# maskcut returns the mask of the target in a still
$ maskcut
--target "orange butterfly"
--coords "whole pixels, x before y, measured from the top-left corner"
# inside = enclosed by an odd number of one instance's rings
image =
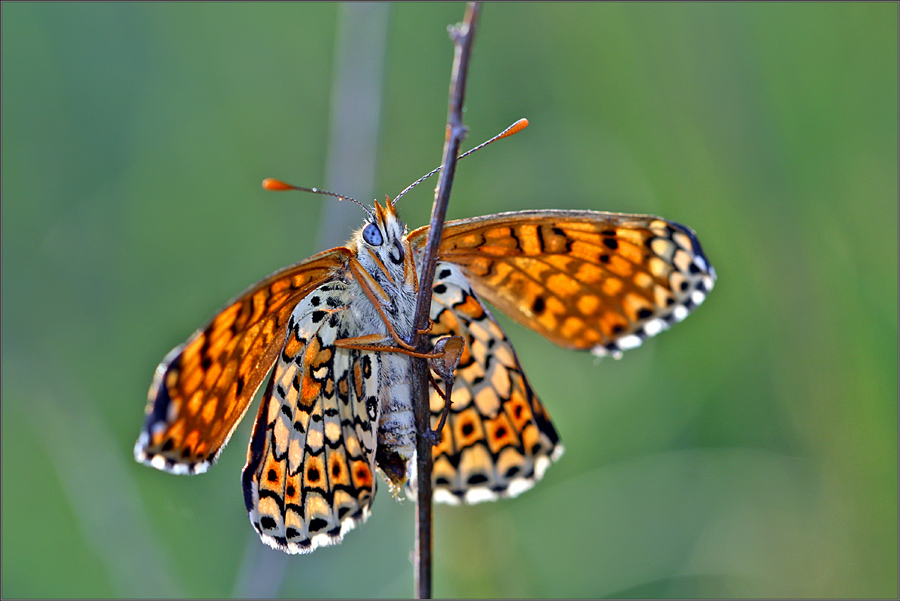
[[[340,542],[345,532],[367,517],[376,489],[376,467],[395,491],[405,483],[414,486],[415,446],[410,358],[402,346],[411,334],[421,258],[429,227],[407,234],[391,203],[376,204],[367,221],[346,246],[328,250],[273,274],[246,290],[182,345],[170,352],[158,367],[149,394],[145,423],[134,450],[138,461],[179,475],[206,472],[227,442],[268,372],[275,366],[256,419],[242,476],[245,500],[251,522],[266,544],[293,554]],[[453,504],[513,496],[531,487],[563,452],[555,429],[525,376],[512,345],[484,304],[484,300],[563,347],[616,356],[685,318],[709,293],[716,277],[691,229],[653,216],[583,211],[544,210],[515,212],[448,222],[443,233],[433,287],[431,342],[448,335],[459,335],[466,343],[456,373],[453,403],[434,456],[435,499]],[[437,425],[445,401],[433,390],[430,398],[433,426]]]

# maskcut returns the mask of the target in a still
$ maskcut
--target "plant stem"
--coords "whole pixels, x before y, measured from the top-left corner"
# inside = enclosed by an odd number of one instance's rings
[[[420,274],[415,323],[419,331],[428,328],[432,298],[432,286],[441,236],[461,142],[467,132],[461,118],[471,49],[480,5],[475,2],[468,4],[463,23],[450,29],[455,48],[455,54],[450,86],[448,119],[441,171],[433,205],[431,221]],[[432,444],[430,417],[428,365],[425,359],[413,359],[413,398],[415,402],[417,441],[417,506],[415,568],[415,586],[417,598],[426,599],[432,597],[432,552],[433,548],[432,525]],[[426,349],[426,335],[416,335],[415,346],[423,353]]]

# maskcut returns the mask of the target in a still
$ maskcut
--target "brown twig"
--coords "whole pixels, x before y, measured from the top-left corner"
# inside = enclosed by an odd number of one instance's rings
[[[447,127],[441,172],[434,200],[429,232],[420,275],[415,322],[417,330],[424,330],[428,327],[432,296],[432,288],[438,250],[460,146],[466,132],[462,122],[462,111],[469,61],[479,9],[478,2],[468,3],[463,23],[451,28],[450,32],[455,46],[455,54],[451,78]],[[413,397],[415,404],[417,439],[417,506],[415,568],[415,586],[417,599],[431,598],[432,580],[432,443],[429,401],[429,368],[426,359],[413,359]],[[426,336],[418,333],[413,344],[423,353],[426,349]]]

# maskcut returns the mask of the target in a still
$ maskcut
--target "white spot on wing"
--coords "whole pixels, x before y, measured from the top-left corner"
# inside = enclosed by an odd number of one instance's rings
[[[478,487],[467,490],[465,494],[465,499],[466,503],[473,504],[486,501],[491,501],[496,499],[497,495],[488,489],[482,487]]]
[[[433,496],[435,501],[438,502],[450,505],[460,505],[460,499],[448,491],[444,489],[439,488],[434,491]]]
[[[558,442],[550,458],[551,462],[555,462],[563,455],[564,451],[564,446]]]
[[[591,353],[599,359],[607,356],[611,356],[612,358],[617,360],[621,358],[622,354],[621,350],[613,350],[611,351],[602,345],[597,345],[591,349]]]
[[[523,478],[518,478],[510,481],[507,491],[508,497],[514,497],[533,487],[534,482]]]
[[[623,350],[629,350],[637,347],[641,345],[641,340],[638,336],[631,334],[623,337],[617,341],[618,346]]]
[[[178,475],[186,475],[192,473],[190,465],[177,463],[171,466],[171,473]]]
[[[650,321],[643,325],[644,330],[647,334],[650,337],[654,336],[660,332],[665,328],[665,322],[658,318]]]

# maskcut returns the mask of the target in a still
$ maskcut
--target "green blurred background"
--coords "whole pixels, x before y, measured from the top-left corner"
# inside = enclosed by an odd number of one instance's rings
[[[474,48],[465,116],[471,147],[524,115],[532,127],[460,164],[450,211],[453,218],[530,208],[577,208],[658,214],[695,228],[720,278],[708,301],[684,323],[615,361],[566,351],[517,326],[507,325],[529,377],[551,414],[568,450],[536,488],[511,501],[436,510],[435,594],[440,596],[643,597],[898,597],[898,228],[898,4],[486,4]],[[131,456],[153,370],[162,357],[250,282],[349,237],[338,210],[359,225],[359,208],[321,197],[264,193],[258,182],[271,175],[305,186],[332,186],[364,200],[395,193],[440,162],[452,51],[445,27],[462,19],[464,5],[416,3],[366,7],[320,4],[2,4],[2,595],[6,597],[138,597],[179,596],[400,597],[412,595],[413,503],[393,501],[383,485],[371,519],[338,546],[291,558],[262,546],[246,518],[239,480],[251,423],[242,424],[216,467],[203,477],[175,477],[136,464]],[[431,182],[402,200],[400,212],[411,227],[426,223],[431,203]]]

